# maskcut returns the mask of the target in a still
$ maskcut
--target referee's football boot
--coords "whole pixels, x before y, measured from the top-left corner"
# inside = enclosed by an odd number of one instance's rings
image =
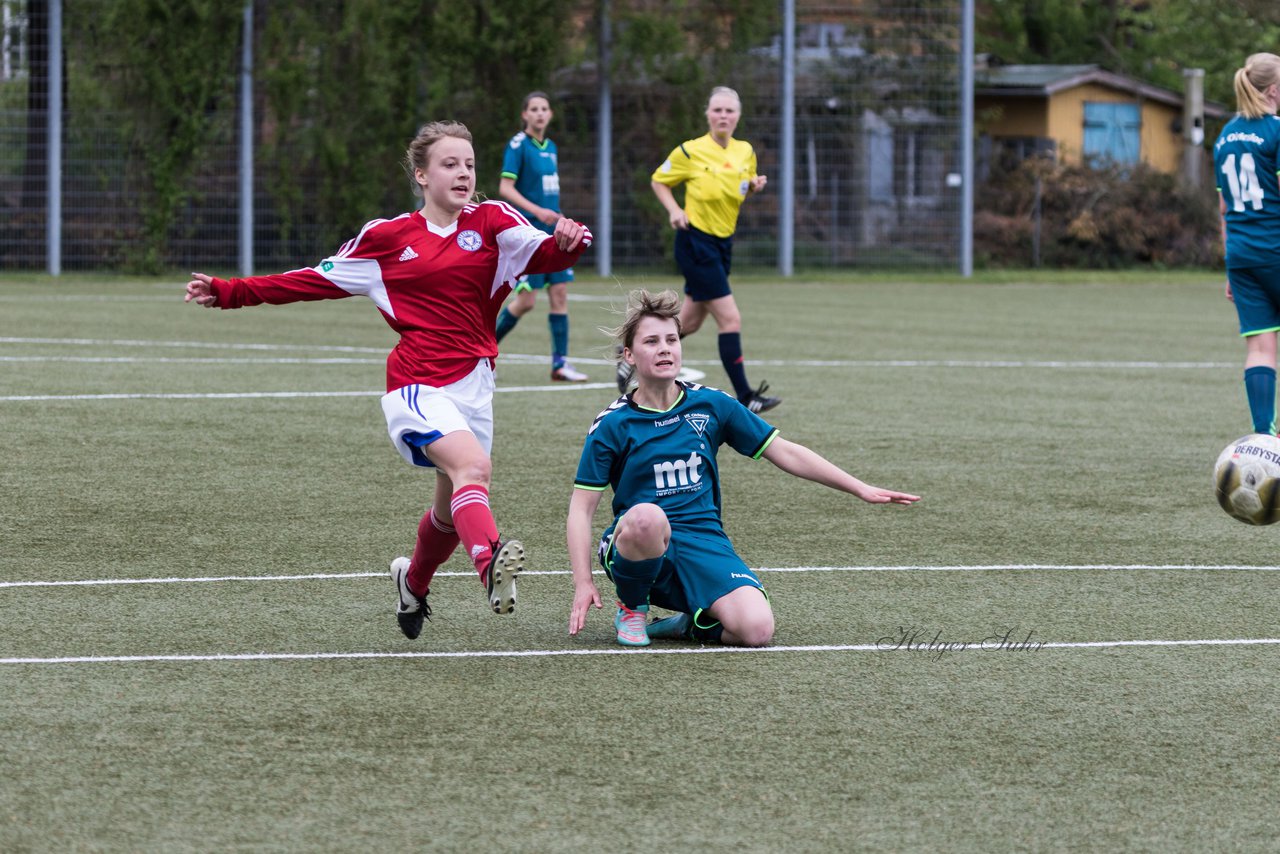
[[[618,643],[625,646],[638,647],[649,646],[650,638],[647,631],[647,625],[648,605],[640,605],[632,610],[619,601],[615,622]]]
[[[634,375],[634,367],[623,360],[623,346],[619,344],[615,348],[616,372],[616,380],[619,393],[625,395],[629,388]]]
[[[398,557],[390,563],[390,575],[396,586],[397,592],[396,619],[402,632],[409,640],[417,639],[423,627],[424,619],[430,619],[431,609],[426,600],[426,595],[418,596],[410,589],[407,578],[411,560],[406,557]]]
[[[493,553],[485,575],[485,581],[489,603],[496,614],[510,614],[516,607],[516,579],[523,568],[525,557],[525,549],[519,540],[506,540],[492,545]]]
[[[756,390],[752,392],[748,398],[741,401],[751,412],[761,414],[779,405],[783,400],[779,397],[766,396],[765,393],[769,387],[767,382],[762,382]]]
[[[689,640],[693,637],[691,633],[693,621],[691,615],[686,613],[679,613],[674,615],[650,622],[647,627],[647,632],[650,639]]]

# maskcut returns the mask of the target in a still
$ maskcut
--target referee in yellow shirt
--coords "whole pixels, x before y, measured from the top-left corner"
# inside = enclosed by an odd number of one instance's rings
[[[710,313],[717,325],[719,354],[739,400],[752,411],[760,414],[780,404],[781,398],[766,396],[767,382],[753,390],[746,377],[741,341],[741,318],[729,285],[733,236],[742,201],[766,187],[767,176],[757,174],[757,159],[750,143],[732,138],[741,116],[741,101],[736,91],[724,86],[713,88],[706,108],[709,134],[680,144],[651,176],[651,188],[666,210],[676,231],[674,256],[685,279],[685,298],[679,316],[682,337],[696,332]],[[685,208],[681,208],[675,199],[672,188],[683,183],[685,187]],[[619,371],[619,387],[624,394],[630,377]]]

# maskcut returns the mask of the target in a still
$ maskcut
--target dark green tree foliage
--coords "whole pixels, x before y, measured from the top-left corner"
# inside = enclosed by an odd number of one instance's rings
[[[665,246],[663,257],[668,257],[672,236],[659,203],[647,189],[652,170],[677,143],[707,132],[705,110],[709,92],[714,85],[727,85],[737,90],[744,100],[744,115],[737,135],[760,144],[759,128],[774,119],[760,112],[757,92],[776,92],[777,64],[750,53],[780,31],[779,4],[774,0],[718,0],[712,3],[695,0],[614,0],[611,11],[614,33],[611,74],[614,103],[614,167],[617,178],[624,182]],[[579,92],[583,99],[594,97],[592,92]]]
[[[262,158],[282,237],[289,240],[304,226],[328,248],[370,219],[412,207],[412,185],[401,164],[408,143],[422,123],[453,118],[466,123],[474,135],[480,191],[496,196],[501,145],[518,127],[519,101],[528,90],[546,87],[551,69],[564,60],[571,21],[566,4],[552,0],[450,3],[421,0],[325,0],[303,6],[264,3],[258,57],[264,117]]]
[[[181,4],[154,0],[115,0],[101,4],[95,21],[85,30],[92,43],[89,49],[102,73],[102,85],[113,92],[122,117],[118,128],[132,150],[141,156],[131,159],[129,180],[140,185],[143,207],[142,240],[130,250],[125,263],[140,270],[155,271],[162,267],[176,214],[189,195],[198,192],[191,180],[203,159],[220,110],[234,94],[235,59],[242,6],[241,0],[187,0]]]
[[[257,80],[259,87],[260,168],[277,225],[277,237],[289,245],[302,229],[313,253],[317,242],[327,253],[369,219],[408,208],[409,185],[398,163],[420,115],[424,56],[422,45],[427,4],[414,0],[324,0],[307,4],[258,4]]]
[[[1010,63],[1095,63],[1113,71],[1129,74],[1176,91],[1181,90],[1183,68],[1201,68],[1206,70],[1205,91],[1208,99],[1234,107],[1232,75],[1249,54],[1260,51],[1280,52],[1280,5],[1268,0],[982,0],[976,23],[978,51],[991,53]]]

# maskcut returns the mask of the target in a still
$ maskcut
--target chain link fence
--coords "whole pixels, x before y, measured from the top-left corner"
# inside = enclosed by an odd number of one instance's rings
[[[955,185],[959,153],[959,1],[813,3],[799,0],[796,4],[795,100],[795,265],[800,268],[951,267],[959,257],[960,192]],[[239,254],[238,54],[210,62],[198,156],[179,192],[164,193],[162,154],[170,129],[146,124],[146,91],[123,104],[101,85],[104,75],[128,75],[129,69],[104,67],[95,50],[95,20],[109,0],[88,0],[63,7],[62,269],[67,270],[236,270]],[[0,0],[4,37],[0,58],[0,269],[40,270],[46,268],[47,69],[48,3],[43,0]],[[710,87],[693,89],[631,75],[612,78],[612,264],[614,271],[670,268],[672,236],[664,214],[649,189],[649,175],[677,143],[706,133],[705,123],[671,121],[670,104],[684,103],[687,117],[704,104]],[[288,185],[292,155],[287,145],[263,145],[280,123],[305,119],[265,109],[256,96],[253,266],[264,271],[312,265],[370,218],[395,214],[415,205],[400,175],[387,173],[382,195],[390,207],[360,211],[350,222],[321,222],[309,217],[320,186],[302,169]],[[719,81],[741,92],[745,111],[737,135],[753,143],[771,188],[744,204],[735,243],[736,269],[777,267],[782,53],[780,16],[773,37],[731,56]],[[568,214],[591,224],[596,212],[599,110],[594,8],[590,2],[583,11],[579,35],[585,60],[559,68],[551,78],[555,121],[549,131],[559,147],[563,207]],[[501,150],[477,150],[480,191],[496,198]],[[519,104],[493,104],[487,121],[515,132]],[[413,128],[382,155],[398,159]],[[273,4],[260,2],[254,12],[258,22],[273,14]],[[272,61],[255,50],[255,73]],[[241,35],[234,28],[222,36],[234,46]]]

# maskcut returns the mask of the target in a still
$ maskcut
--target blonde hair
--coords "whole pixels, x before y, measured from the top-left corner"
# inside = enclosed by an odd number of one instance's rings
[[[739,110],[741,111],[742,105],[742,101],[737,91],[727,86],[716,86],[711,91],[707,104],[707,109],[710,109],[710,100],[719,95],[733,97],[738,103]]]
[[[636,289],[629,293],[623,322],[619,327],[606,331],[620,344],[629,350],[632,346],[638,325],[644,319],[650,317],[666,320],[674,320],[678,334],[682,332],[679,318],[680,298],[676,292],[669,289],[655,295],[643,289]]]
[[[430,151],[434,144],[445,138],[458,138],[472,143],[472,135],[464,124],[454,121],[439,121],[428,123],[422,126],[406,151],[404,165],[415,191],[420,192],[422,188],[416,183],[415,170],[427,171],[430,159]]]
[[[1239,113],[1248,118],[1258,118],[1275,113],[1275,108],[1264,99],[1263,94],[1271,85],[1280,84],[1280,56],[1266,52],[1253,54],[1247,58],[1244,66],[1237,70],[1234,76],[1234,86]]]

